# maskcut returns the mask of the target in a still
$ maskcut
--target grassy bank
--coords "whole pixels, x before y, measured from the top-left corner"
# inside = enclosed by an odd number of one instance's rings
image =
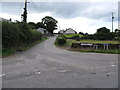
[[[16,22],[17,23],[4,21],[2,23],[2,57],[11,55],[12,54],[18,51],[24,51],[28,49],[34,45],[44,40],[42,33],[36,30],[31,28],[31,27],[28,23]]]
[[[81,37],[84,35],[76,34],[64,34],[65,37],[70,38],[74,36],[75,36],[79,35],[77,36]]]
[[[97,50],[80,50],[80,52],[88,52],[97,53],[101,53],[114,54],[120,54],[120,51],[118,50],[103,50],[99,49]]]
[[[113,50],[108,50],[98,49],[94,50],[90,49],[92,50],[88,49],[84,49],[86,50],[78,49],[70,48],[66,50],[72,51],[85,53],[100,53],[113,54],[120,54],[120,50],[115,49]]]
[[[110,40],[112,41],[108,40],[82,40],[78,41],[74,40],[68,40],[66,41],[70,42],[70,44],[74,42],[79,43],[96,43],[97,45],[97,43],[101,44],[105,43],[110,44],[118,44],[120,42],[116,41],[114,41]]]
[[[38,40],[33,42],[33,43],[27,45],[19,46],[21,47],[11,48],[6,48],[2,49],[2,57],[4,57],[12,55],[17,52],[21,51],[25,51],[29,49],[35,45],[44,41],[48,39],[49,38],[42,38],[42,40]]]
[[[63,47],[61,48],[71,51],[84,52],[85,52],[89,53],[87,52],[92,53],[101,53],[114,54],[120,54],[120,50],[115,49],[113,50],[107,50],[101,49],[97,49],[91,50],[93,49],[87,49],[87,48],[83,50],[82,49],[78,49],[77,47],[77,49],[71,48],[69,48],[73,42],[84,43],[97,43],[104,44],[102,43],[114,44],[118,44],[118,41],[111,41],[105,40],[107,41],[97,40],[82,40],[78,41],[74,40],[66,39],[66,43],[62,44],[62,45],[58,43],[58,40],[62,38],[59,38],[60,36],[58,38],[58,39],[55,40],[55,45],[59,47]],[[63,37],[63,36],[62,35],[62,37]]]

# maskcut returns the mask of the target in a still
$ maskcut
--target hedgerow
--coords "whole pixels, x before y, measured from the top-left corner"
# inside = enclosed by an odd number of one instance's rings
[[[29,25],[25,23],[15,23],[4,21],[2,23],[2,47],[5,48],[11,48],[18,47],[25,44],[25,45],[28,44],[32,43],[37,40],[41,40],[42,36],[43,35],[39,32],[31,29]]]

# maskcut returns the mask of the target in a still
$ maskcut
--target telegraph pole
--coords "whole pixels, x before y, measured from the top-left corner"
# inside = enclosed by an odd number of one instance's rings
[[[113,31],[113,22],[114,16],[113,15],[114,13],[112,11],[112,33]]]
[[[27,2],[28,4],[27,0],[25,0],[25,5],[23,14],[21,15],[23,19],[23,22],[27,23]]]

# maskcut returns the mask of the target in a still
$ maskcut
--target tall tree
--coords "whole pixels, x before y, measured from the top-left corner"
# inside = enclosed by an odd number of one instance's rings
[[[32,29],[35,29],[35,25],[37,25],[33,22],[30,22],[28,23]]]
[[[97,33],[95,35],[95,39],[102,40],[109,40],[114,39],[114,34],[110,32],[110,30],[105,27],[104,27],[97,29]]]
[[[41,22],[37,22],[39,23],[36,23],[35,27],[36,29],[41,28],[45,28],[44,24]]]
[[[50,16],[47,16],[43,18],[42,21],[42,22],[49,33],[53,34],[53,31],[56,29],[58,28],[56,28],[57,26],[58,21],[54,19],[54,18]]]

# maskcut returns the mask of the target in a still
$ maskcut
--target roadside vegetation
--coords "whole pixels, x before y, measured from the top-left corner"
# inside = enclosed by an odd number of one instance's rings
[[[97,53],[101,53],[114,54],[120,54],[120,51],[116,49],[114,50],[107,50],[100,49],[96,50],[80,50],[80,52],[88,52]]]
[[[96,30],[98,31],[95,34],[91,34],[79,32],[79,34],[62,34],[57,37],[60,37],[61,36],[65,38],[66,42],[62,45],[61,45],[57,42],[59,38],[56,39],[55,44],[55,45],[65,47],[67,48],[63,48],[71,51],[86,52],[101,53],[105,53],[116,54],[120,54],[120,50],[115,48],[120,48],[115,46],[119,45],[120,30],[116,29],[115,32],[110,32],[110,30],[105,27],[103,27]],[[99,49],[97,45],[97,50],[94,46],[90,47],[92,46],[87,47],[89,46],[80,46],[81,43],[86,44],[100,45]],[[106,45],[104,50],[104,46],[105,44],[109,44],[110,46],[110,47],[108,50],[107,47]],[[75,45],[80,45],[78,46]],[[76,46],[73,46],[74,45]]]
[[[54,30],[56,29],[58,21],[53,18],[54,17],[48,16],[44,16],[46,17],[42,18],[41,22],[36,23],[32,22],[27,23],[23,22],[15,21],[17,22],[6,21],[2,21],[2,35],[1,33],[2,37],[2,57],[8,56],[15,53],[16,52],[20,51],[24,51],[30,48],[38,43],[39,43],[47,39],[47,37],[52,35]],[[39,31],[36,30],[39,28],[43,28],[47,30],[48,32],[47,34],[43,34]]]
[[[67,38],[70,38],[74,36],[77,36],[82,37],[84,35],[78,34],[65,34],[63,35]]]
[[[24,23],[15,23],[4,21],[2,23],[2,56],[8,56],[16,52],[17,51],[23,51],[29,48],[37,42],[43,40],[42,35],[41,33],[31,29],[29,25]]]
[[[103,44],[105,43],[110,44],[116,44],[120,43],[116,40],[79,40],[81,41],[72,40],[68,39],[67,41],[68,41],[70,45],[74,42],[79,43],[93,43],[98,44],[96,43]]]
[[[55,45],[58,46],[65,46],[67,41],[66,37],[65,36],[61,34],[61,35],[58,36],[55,41]]]
[[[18,48],[6,48],[2,49],[2,57],[9,56],[19,51],[22,52],[20,51],[25,51],[29,49],[33,46],[39,43],[44,42],[42,41],[49,39],[47,37],[45,38],[45,37],[40,40],[38,40],[30,44],[26,45],[19,46]]]

